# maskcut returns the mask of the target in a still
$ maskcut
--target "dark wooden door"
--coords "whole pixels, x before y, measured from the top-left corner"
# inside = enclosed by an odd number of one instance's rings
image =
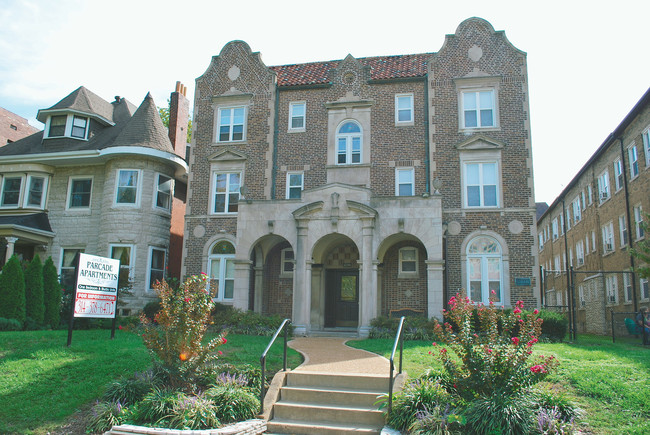
[[[325,327],[354,327],[358,326],[359,309],[358,278],[358,270],[328,270],[326,282],[326,302]]]

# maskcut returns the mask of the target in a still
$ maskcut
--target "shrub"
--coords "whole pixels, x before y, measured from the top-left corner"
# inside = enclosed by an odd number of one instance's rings
[[[542,389],[535,392],[536,394],[535,400],[540,411],[546,411],[546,415],[562,421],[563,422],[571,422],[575,419],[579,418],[581,414],[581,410],[564,394],[551,391],[547,389]]]
[[[229,364],[223,364],[219,363],[210,365],[203,368],[200,372],[199,376],[200,380],[199,384],[207,386],[210,385],[217,385],[230,382],[226,380],[232,378],[237,379],[237,383],[242,383],[243,386],[254,392],[259,392],[261,388],[261,371],[260,367],[254,367],[248,364],[244,364],[236,366]]]
[[[463,417],[450,413],[451,408],[448,404],[443,410],[441,406],[432,407],[431,411],[428,407],[425,411],[418,412],[416,419],[409,428],[409,434],[414,435],[444,435],[459,434],[464,433],[461,431],[464,420]]]
[[[23,329],[27,331],[31,331],[42,330],[47,329],[47,326],[40,322],[34,321],[31,317],[27,317],[24,323],[24,325]]]
[[[0,278],[0,316],[9,319],[15,319],[22,323],[26,318],[25,282],[22,268],[17,256],[13,255],[4,266]]]
[[[405,320],[403,328],[403,338],[406,340],[431,340],[435,338],[434,327],[435,323],[431,320],[425,317],[411,316],[407,316]],[[394,338],[396,334],[399,323],[399,318],[389,318],[385,316],[379,316],[371,321],[371,329],[369,334],[369,338]]]
[[[133,407],[132,416],[133,420],[138,423],[152,423],[158,425],[166,425],[168,417],[172,415],[174,407],[181,401],[186,399],[187,397],[184,393],[169,389],[155,387],[144,398]]]
[[[535,422],[535,411],[533,402],[526,394],[506,394],[496,393],[486,397],[482,396],[471,401],[464,413],[469,432],[475,434],[492,434],[513,435],[526,434],[530,432]]]
[[[61,301],[62,297],[61,292],[61,287],[58,280],[58,274],[51,257],[48,257],[43,266],[43,279],[44,301],[44,323],[48,325],[52,328],[58,327],[60,320]]]
[[[265,336],[272,336],[282,323],[284,317],[277,315],[268,316],[250,311],[245,311],[231,307],[215,304],[216,308],[212,311],[211,322],[216,330],[235,334]],[[292,334],[293,326],[288,333]]]
[[[153,322],[156,314],[160,311],[161,307],[161,303],[158,301],[151,301],[153,302],[148,302],[144,307],[142,311],[143,313],[147,318],[150,322]]]
[[[23,329],[23,324],[17,320],[15,319],[8,319],[1,317],[0,318],[0,331],[18,331]]]
[[[543,434],[573,434],[576,430],[575,424],[573,419],[567,420],[563,419],[560,411],[556,408],[546,409],[544,408],[539,410],[537,417],[537,430]]]
[[[103,433],[111,429],[115,425],[123,424],[128,416],[127,409],[118,402],[98,402],[92,407],[90,418],[87,427],[87,432],[94,433]]]
[[[201,395],[186,397],[178,401],[174,406],[172,415],[166,420],[170,428],[199,430],[219,427],[221,424],[217,416],[217,408],[212,401]]]
[[[250,392],[242,388],[230,385],[223,385],[213,387],[205,392],[205,396],[211,399],[216,407],[218,419],[223,423],[228,423],[250,419],[254,417],[260,408],[260,403],[258,398]]]
[[[562,342],[568,331],[568,319],[566,315],[557,312],[546,310],[541,310],[539,313],[539,317],[543,320],[541,332],[541,338],[544,338],[554,342]]]
[[[394,396],[391,413],[388,415],[387,422],[391,427],[400,430],[405,430],[410,428],[415,422],[420,414],[426,412],[437,412],[433,410],[440,406],[446,409],[448,405],[452,403],[452,397],[440,384],[436,379],[424,376],[406,385],[402,391]]]
[[[206,290],[207,274],[187,278],[183,285],[176,289],[172,288],[164,281],[158,283],[154,286],[160,298],[161,310],[157,313],[154,324],[141,314],[141,321],[144,327],[143,340],[146,346],[161,362],[162,367],[167,374],[170,386],[175,387],[189,386],[195,381],[198,371],[204,366],[216,360],[216,348],[226,342],[225,333],[212,340],[206,346],[201,343],[208,327],[209,315],[213,305],[212,299]]]
[[[25,285],[26,311],[26,316],[32,319],[36,324],[44,324],[44,316],[45,312],[44,297],[43,267],[39,256],[37,253],[28,265],[24,273]]]
[[[141,400],[153,389],[159,386],[160,382],[152,370],[141,373],[135,373],[133,377],[115,381],[109,384],[106,391],[103,396],[104,400],[110,402],[118,402],[125,406],[129,406]]]

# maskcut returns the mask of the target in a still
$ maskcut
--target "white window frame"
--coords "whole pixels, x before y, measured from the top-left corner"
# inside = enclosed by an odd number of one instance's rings
[[[116,259],[113,256],[113,249],[116,248],[126,247],[130,248],[129,255],[129,266],[123,266],[120,261],[120,273],[128,267],[128,280],[131,285],[134,281],[135,271],[136,249],[136,244],[131,244],[116,243],[112,244],[109,244],[108,254],[108,258]],[[117,260],[121,260],[118,257]]]
[[[593,189],[591,184],[588,184],[587,187],[587,199],[588,205],[592,205],[593,203]]]
[[[160,173],[156,173],[154,189],[153,200],[152,208],[159,210],[163,210],[169,213],[171,213],[172,204],[174,195],[175,182],[174,178]],[[169,195],[168,203],[168,207],[162,207],[158,205],[158,198],[161,194],[165,195],[165,193]],[[160,189],[161,183],[160,184],[161,177],[165,177],[169,183],[169,192],[165,192]]]
[[[81,176],[70,176],[68,182],[67,192],[66,197],[66,210],[87,210],[91,209],[92,205],[92,196],[94,180],[93,176]],[[90,186],[89,201],[88,206],[78,206],[72,207],[71,203],[73,191],[72,190],[74,181],[84,181],[86,180],[90,180]]]
[[[623,188],[624,181],[623,178],[623,173],[622,162],[620,158],[617,158],[613,163],[615,179],[615,188],[616,192],[617,192]]]
[[[290,247],[281,250],[281,263],[280,278],[292,278],[295,268],[295,255],[293,249]]]
[[[618,290],[618,282],[616,274],[608,274],[605,279],[606,287],[606,305],[613,305],[617,304],[619,299]]]
[[[639,173],[638,151],[634,142],[628,148],[628,156],[630,175],[630,180],[633,180],[638,177]]]
[[[579,307],[585,307],[586,305],[586,303],[584,291],[584,286],[579,284],[578,289],[579,303]]]
[[[286,173],[286,180],[285,199],[300,199],[302,195],[302,191],[304,190],[304,171],[290,171]],[[292,177],[297,175],[301,176],[300,177],[300,184],[291,184]],[[292,189],[299,189],[299,195],[295,198],[291,198],[291,193]]]
[[[646,168],[650,168],[650,126],[649,126],[643,131],[642,135],[644,151],[645,154]]]
[[[55,138],[69,138],[86,141],[88,137],[90,122],[90,118],[81,114],[69,113],[59,114],[61,113],[49,115],[47,119],[44,130],[44,139]],[[62,135],[52,136],[50,135],[51,123],[53,117],[65,117],[64,131]],[[83,136],[79,136],[73,135],[74,128],[77,127],[74,125],[76,119],[81,119],[85,121],[84,132]]]
[[[340,123],[336,130],[335,145],[335,159],[336,165],[344,166],[347,165],[358,165],[363,163],[364,133],[362,125],[355,120],[347,119]],[[359,128],[360,132],[358,133],[340,133],[341,128],[349,123],[353,123]],[[359,157],[358,162],[353,162],[353,156],[358,154],[354,152],[354,144],[356,138],[359,142],[359,151],[358,153]],[[341,153],[339,147],[339,142],[341,139],[345,139],[345,153]],[[345,162],[339,162],[339,156],[345,154]]]
[[[539,250],[540,252],[543,251],[544,247],[544,235],[543,233],[539,233],[538,235],[539,245]]]
[[[67,136],[68,128],[68,118],[69,118],[68,114],[53,114],[47,117],[46,125],[44,131],[44,138],[61,138]],[[62,135],[58,135],[54,136],[51,136],[52,118],[57,117],[65,118],[64,130]]]
[[[463,162],[462,168],[463,174],[463,194],[464,198],[463,203],[465,208],[472,209],[499,208],[501,203],[500,199],[501,191],[501,177],[500,164],[499,160],[468,160]],[[490,186],[493,184],[486,184],[484,178],[484,167],[487,165],[494,165],[495,169],[496,183],[494,184],[495,188],[495,199],[496,203],[493,205],[485,205],[485,186]],[[473,184],[470,186],[468,182],[468,165],[478,165],[479,171],[479,184]],[[479,198],[479,205],[469,205],[469,197],[468,188],[470,187],[478,187],[480,195]]]
[[[140,206],[140,200],[143,180],[142,177],[142,170],[138,169],[130,168],[121,168],[116,170],[115,190],[114,199],[114,206],[119,207],[132,207],[136,208]],[[137,173],[135,201],[134,203],[126,202],[118,202],[118,198],[120,187],[120,174],[123,172],[135,172]],[[126,188],[132,188],[129,186],[123,186]]]
[[[238,205],[237,207],[237,211],[228,211],[230,205],[230,195],[237,194],[237,204],[239,204],[241,197],[240,190],[243,183],[243,177],[241,172],[235,171],[213,171],[212,176],[210,194],[210,215],[236,215],[238,212]],[[224,204],[224,211],[216,211],[215,208],[217,204],[216,198],[217,192],[217,180],[220,175],[226,175],[226,187],[225,196],[226,200]],[[239,176],[239,182],[235,191],[231,190],[233,186],[230,180],[233,175]]]
[[[643,213],[641,204],[633,206],[633,211],[635,223],[635,241],[643,239],[645,235],[641,224],[643,221]]]
[[[222,302],[230,302],[234,301],[235,292],[234,291],[234,266],[235,254],[211,254],[217,244],[224,241],[230,244],[234,248],[234,244],[228,240],[218,240],[211,245],[209,252],[207,267],[207,274],[209,278],[207,287],[206,288],[212,296],[213,293],[210,287],[210,282],[213,277],[212,274],[212,262],[219,259],[219,269],[217,278],[219,282],[216,297],[211,298],[215,301]],[[225,296],[226,280],[233,281],[233,293],[232,297],[226,298]],[[227,278],[226,276],[227,268],[229,263],[232,264],[233,270],[233,278]]]
[[[571,210],[572,209],[568,208],[566,210],[566,229],[568,232],[571,228],[572,227]]]
[[[602,226],[603,255],[607,255],[615,251],[615,242],[614,238],[613,225],[612,221],[611,221]]]
[[[463,89],[460,93],[460,124],[462,130],[493,129],[499,127],[497,104],[497,92],[496,88],[490,87],[483,87],[481,88]],[[488,125],[483,125],[481,121],[481,114],[480,112],[486,110],[491,110],[492,114],[492,124]],[[471,111],[476,112],[476,126],[467,126],[466,117],[466,113]],[[486,92],[490,92],[490,107],[481,107],[481,103],[480,94]],[[473,94],[476,108],[465,109],[466,101],[466,96],[469,97]]]
[[[581,192],[581,207],[582,211],[586,210],[587,205],[586,203],[585,192],[583,189]]]
[[[605,170],[599,175],[598,180],[598,199],[601,204],[607,200],[611,197],[611,193],[609,183],[609,177],[608,170]]]
[[[584,245],[582,240],[579,240],[576,244],[576,253],[577,267],[580,267],[584,265],[585,256],[584,249]]]
[[[632,285],[631,274],[624,272],[623,274],[623,278],[624,296],[625,302],[630,302],[633,300],[632,289]]]
[[[414,125],[414,93],[402,93],[395,95],[394,103],[395,109],[395,126]],[[400,120],[400,113],[408,113],[408,119],[404,120]],[[400,106],[400,101],[403,101],[406,100],[409,106],[405,108]]]
[[[418,267],[419,257],[418,248],[413,246],[408,246],[399,249],[398,254],[398,278],[411,278],[419,275],[419,271],[419,265]],[[413,259],[404,260],[404,254],[407,251],[415,254]],[[414,270],[404,270],[404,263],[414,263]]]
[[[574,224],[576,224],[582,220],[580,202],[581,201],[580,196],[577,196],[572,203],[574,220]]]
[[[650,298],[650,287],[648,278],[640,278],[639,281],[639,287],[641,300],[649,300]]]
[[[620,243],[620,247],[622,248],[628,245],[629,239],[629,233],[627,228],[625,215],[620,215],[618,221],[619,219],[619,229]]]
[[[591,232],[592,245],[591,252],[596,252],[597,248],[596,243],[596,232],[594,231]]]
[[[590,241],[589,236],[587,233],[585,236],[585,256],[590,254]]]
[[[31,208],[44,209],[45,207],[47,197],[49,181],[49,177],[43,174],[28,174],[26,178],[26,182],[24,184],[24,199],[23,208]],[[33,205],[28,203],[29,199],[31,182],[33,178],[42,178],[43,180],[42,194],[40,203],[37,205]],[[22,185],[21,188],[22,191]]]
[[[216,142],[220,143],[241,142],[245,141],[247,136],[247,113],[248,109],[246,105],[235,105],[231,106],[223,106],[218,108],[217,119]],[[242,108],[243,112],[243,122],[240,124],[235,124],[234,120],[235,118],[235,111]],[[222,113],[227,110],[230,111],[230,118],[231,122],[228,124],[222,124]],[[238,139],[234,139],[235,132],[234,131],[236,125],[242,125],[242,137]],[[221,127],[228,125],[228,139],[224,140],[221,139]]]
[[[5,209],[14,208],[19,208],[24,200],[25,180],[25,175],[15,174],[8,174],[3,176],[1,180],[0,199],[0,208],[7,208]],[[20,179],[20,185],[18,193],[18,201],[14,204],[5,204],[5,193],[6,181],[9,179]]]
[[[158,247],[150,246],[149,251],[147,267],[147,281],[146,288],[148,292],[154,291],[153,285],[152,274],[155,271],[159,271],[161,274],[161,279],[165,279],[165,273],[167,265],[168,257],[168,253],[167,249],[162,248]],[[164,254],[163,261],[163,269],[154,269],[153,266],[154,251],[161,252]]]
[[[403,168],[395,168],[395,196],[415,196],[415,189],[414,168],[407,168],[401,167]],[[410,185],[411,191],[411,195],[400,195],[400,186]],[[404,182],[401,182],[401,174],[408,176],[408,181]]]
[[[288,132],[302,132],[306,131],[306,101],[298,101],[294,102],[290,102],[289,107]],[[302,126],[294,127],[293,124],[294,119],[297,120],[302,120]],[[300,114],[296,115],[294,113],[294,109],[301,107],[303,113],[301,116]]]
[[[68,121],[71,121],[70,132],[70,137],[76,139],[86,140],[88,135],[90,120],[88,117],[81,116],[74,114],[68,117]],[[82,128],[79,126],[75,125],[77,119],[83,120],[85,124],[84,123],[83,129],[84,131],[82,136],[74,135],[75,128]]]
[[[65,251],[76,251],[79,253],[84,253],[85,249],[81,247],[62,247],[60,251],[60,257],[59,266],[58,270],[60,279],[64,277],[64,273],[71,272],[73,276],[69,278],[73,281],[70,286],[72,287],[74,286],[74,272],[75,265],[69,266],[64,267]],[[73,292],[74,288],[65,288],[63,289],[69,292]],[[61,284],[64,285],[63,281]]]
[[[553,241],[558,239],[560,234],[559,232],[559,228],[558,219],[557,217],[553,219],[551,224],[552,232],[552,239]]]
[[[506,290],[504,287],[504,272],[503,249],[500,243],[494,238],[487,236],[478,236],[469,241],[466,250],[466,286],[468,296],[472,299],[471,290],[471,260],[480,259],[481,291],[481,300],[471,300],[475,303],[482,302],[487,305],[492,297],[489,286],[490,280],[488,271],[489,265],[489,260],[494,259],[498,259],[499,286],[499,300],[493,303],[498,306],[503,306],[506,298]],[[470,253],[469,251],[473,243],[477,240],[483,238],[491,239],[496,245],[498,249],[498,253]]]

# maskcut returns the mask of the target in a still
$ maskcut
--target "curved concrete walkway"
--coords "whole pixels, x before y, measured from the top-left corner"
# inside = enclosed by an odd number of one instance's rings
[[[336,373],[376,374],[388,376],[390,363],[388,359],[370,352],[350,347],[344,344],[351,339],[347,338],[301,337],[293,340],[288,343],[290,347],[302,354],[305,360],[295,371],[302,371]]]

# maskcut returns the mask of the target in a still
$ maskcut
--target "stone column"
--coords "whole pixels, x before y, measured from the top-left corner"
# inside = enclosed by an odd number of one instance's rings
[[[295,328],[294,333],[297,336],[303,336],[309,333],[311,287],[310,267],[308,271],[307,264],[309,260],[306,246],[308,231],[308,221],[304,219],[296,219],[297,231],[297,239],[294,258],[296,262],[295,266],[293,295],[292,318],[292,322]]]
[[[428,314],[429,319],[434,317],[442,320],[442,312],[444,304],[443,297],[443,282],[444,260],[426,260],[427,270]]]
[[[377,314],[377,288],[376,273],[372,273],[375,267],[373,267],[372,248],[374,225],[374,217],[362,217],[362,242],[359,289],[360,293],[359,298],[360,311],[358,332],[360,337],[368,337],[371,328],[370,323]]]
[[[234,292],[233,307],[248,311],[249,305],[249,287],[251,266],[252,262],[249,260],[234,259],[235,267]]]
[[[11,257],[14,253],[14,250],[15,244],[18,239],[17,237],[5,237],[6,243],[7,241],[5,260],[5,264]]]
[[[263,266],[253,266],[254,274],[254,312],[258,313],[262,313],[263,297]]]

